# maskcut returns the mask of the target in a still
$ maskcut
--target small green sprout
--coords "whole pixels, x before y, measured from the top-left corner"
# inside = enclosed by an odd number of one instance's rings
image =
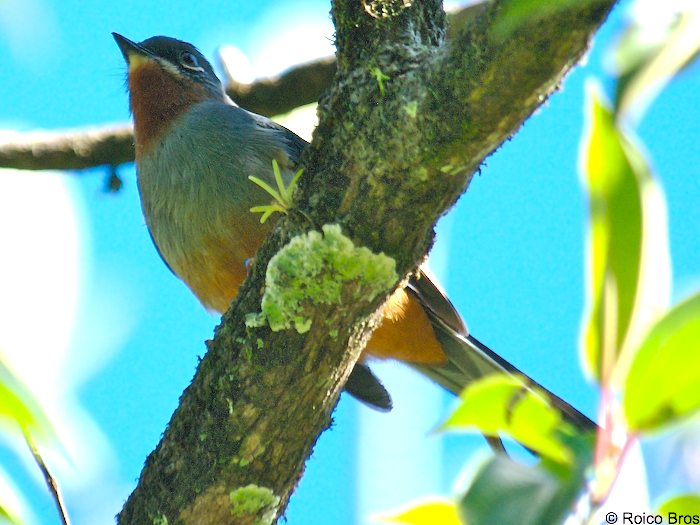
[[[383,97],[385,92],[384,85],[384,81],[390,80],[390,77],[386,75],[376,66],[369,68],[369,73],[374,77],[378,85],[379,91],[381,96]]]
[[[260,220],[261,225],[275,212],[287,214],[292,205],[292,197],[298,181],[303,172],[303,168],[299,169],[293,177],[288,186],[285,186],[278,163],[273,158],[272,166],[275,179],[277,186],[277,190],[261,179],[251,175],[247,178],[272,196],[274,200],[271,204],[251,207],[249,212],[258,213],[262,213]]]
[[[158,516],[150,516],[152,524],[155,525],[168,525],[168,519],[165,515],[161,514],[156,515]]]

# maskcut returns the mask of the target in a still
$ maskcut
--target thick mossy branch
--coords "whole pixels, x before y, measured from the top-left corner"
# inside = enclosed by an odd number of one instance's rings
[[[494,3],[479,13],[431,62],[426,83],[428,94],[418,111],[427,142],[422,162],[437,178],[439,173],[472,173],[485,157],[516,131],[525,119],[557,89],[564,76],[587,50],[592,28],[600,24],[610,9],[612,1],[588,0],[575,9],[563,9],[543,19],[534,19],[503,39],[492,34],[491,27],[499,21],[500,3]]]
[[[398,0],[361,0],[361,2],[333,2],[333,18],[336,29],[336,39],[338,67],[341,73],[345,73],[351,69],[371,67],[375,62],[404,67],[406,62],[410,63],[421,58],[421,48],[434,48],[442,44],[446,35],[445,22],[445,14],[440,0],[424,0],[420,2],[413,2]]]
[[[496,1],[476,11],[453,40],[442,46],[443,29],[436,29],[428,36],[440,16],[426,14],[432,2],[417,2],[393,16],[379,19],[367,16],[359,3],[349,0],[334,2],[334,19],[339,28],[338,44],[348,46],[339,52],[339,69],[333,89],[322,99],[320,125],[316,132],[308,163],[312,172],[300,183],[313,185],[325,199],[317,201],[311,197],[307,203],[319,213],[318,222],[330,222],[336,213],[343,217],[341,222],[352,234],[367,240],[373,250],[381,249],[396,259],[399,273],[419,259],[431,243],[433,221],[457,199],[484,158],[511,136],[531,113],[541,105],[587,48],[592,34],[615,2],[595,2],[594,6],[570,9],[521,29],[504,42],[491,37],[489,29],[499,15],[500,3]],[[316,166],[327,166],[324,177],[318,180],[312,174]],[[377,71],[381,72],[383,89],[378,89]],[[343,29],[351,35],[342,37]]]
[[[231,494],[251,485],[270,489],[277,517],[283,512],[319,433],[328,426],[337,397],[369,334],[385,294],[370,297],[346,297],[341,303],[320,303],[304,310],[304,318],[310,319],[309,330],[302,334],[295,330],[271,331],[267,325],[245,324],[247,316],[261,311],[267,263],[293,238],[307,233],[312,224],[338,224],[354,246],[365,246],[375,254],[383,252],[395,261],[397,276],[406,276],[422,258],[432,241],[434,223],[466,187],[474,170],[543,102],[582,53],[615,1],[599,2],[595,8],[579,6],[547,18],[500,41],[492,37],[489,29],[499,14],[499,1],[478,10],[452,44],[444,44],[445,31],[440,1],[406,2],[399,0],[336,0],[333,5],[340,65],[332,87],[320,104],[320,124],[302,161],[306,171],[299,184],[298,212],[279,218],[276,227],[257,254],[249,276],[219,327],[157,450],[149,458],[138,485],[119,517],[119,523],[149,524],[153,517],[166,517],[169,523],[228,524],[248,523],[232,513]]]

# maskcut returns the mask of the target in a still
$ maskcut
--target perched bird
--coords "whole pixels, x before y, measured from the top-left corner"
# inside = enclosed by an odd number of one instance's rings
[[[226,94],[211,65],[193,45],[172,38],[157,36],[138,43],[112,33],[128,65],[128,86],[134,123],[137,176],[142,208],[151,237],[167,266],[188,285],[205,307],[222,313],[227,309],[247,274],[246,265],[270,230],[272,220],[263,225],[249,209],[268,200],[269,196],[247,179],[250,175],[272,182],[272,160],[276,160],[285,176],[291,178],[307,142],[269,119],[237,107]],[[455,394],[475,379],[497,372],[523,373],[471,336],[457,311],[429,276],[421,270],[405,289],[398,289],[385,304],[383,322],[375,331],[345,387],[353,396],[379,409],[391,409],[391,397],[366,364],[370,358],[394,359],[407,363]],[[591,420],[551,392],[547,392],[551,402],[560,409],[566,420],[583,430],[596,428]]]

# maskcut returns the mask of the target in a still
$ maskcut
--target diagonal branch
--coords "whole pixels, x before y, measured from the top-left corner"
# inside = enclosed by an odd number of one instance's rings
[[[187,389],[157,449],[149,457],[138,484],[118,518],[119,523],[173,523],[224,524],[271,523],[281,516],[319,433],[328,426],[340,389],[372,328],[376,310],[389,290],[376,297],[354,293],[363,279],[344,281],[337,302],[316,304],[309,296],[302,314],[311,327],[304,334],[293,330],[273,331],[250,313],[259,312],[268,262],[295,236],[297,244],[312,224],[337,224],[355,244],[393,257],[399,277],[411,272],[430,246],[435,221],[461,193],[484,158],[517,130],[523,120],[541,105],[588,46],[591,37],[613,6],[614,0],[572,3],[565,11],[523,26],[503,41],[490,34],[505,0],[487,3],[448,46],[445,42],[444,14],[439,0],[412,2],[393,0],[336,0],[332,3],[338,50],[338,71],[332,87],[320,103],[320,124],[302,161],[306,171],[299,184],[298,209],[304,213],[283,217],[258,252],[251,274],[220,324],[192,384]],[[333,278],[331,265],[325,278]]]

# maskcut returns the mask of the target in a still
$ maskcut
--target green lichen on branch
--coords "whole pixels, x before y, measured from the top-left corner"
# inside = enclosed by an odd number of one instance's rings
[[[245,324],[250,327],[259,326],[267,322],[273,331],[292,328],[303,334],[311,328],[313,308],[320,304],[340,304],[344,298],[363,298],[370,301],[393,286],[398,278],[395,268],[395,260],[382,253],[376,254],[365,247],[358,247],[343,234],[339,225],[323,225],[322,233],[315,231],[295,237],[271,259],[267,269],[264,295],[261,302],[262,312],[258,314],[249,314]]]
[[[273,523],[280,500],[271,489],[251,484],[233,491],[229,495],[231,506],[231,514],[235,517],[242,519],[247,518],[246,523],[250,522],[253,525],[269,525]]]

